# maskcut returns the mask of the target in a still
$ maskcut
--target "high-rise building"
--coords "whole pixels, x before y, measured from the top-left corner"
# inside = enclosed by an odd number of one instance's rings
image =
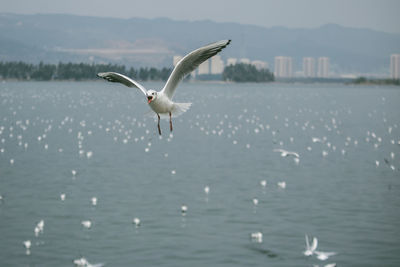
[[[224,64],[223,60],[222,60],[220,55],[216,55],[211,58],[211,74],[221,74],[224,70]]]
[[[392,79],[400,79],[400,54],[392,54],[390,58],[390,75]]]
[[[303,73],[304,77],[311,77],[309,78],[315,77],[315,59],[312,57],[304,57],[303,60]]]
[[[198,70],[198,74],[200,75],[205,74],[209,74],[210,72],[210,62],[211,61],[207,60],[205,61],[201,64],[199,65]]]
[[[250,60],[247,58],[242,58],[238,61],[241,63],[246,64],[250,64]]]
[[[235,65],[237,62],[237,58],[228,58],[227,62],[227,66],[231,65]]]
[[[268,68],[268,63],[263,61],[257,60],[255,60],[250,63],[254,66],[255,66],[257,70],[266,69]]]
[[[319,57],[318,60],[318,67],[317,76],[321,78],[327,78],[329,77],[329,73],[330,65],[329,58],[327,57]]]
[[[275,77],[280,77],[285,78],[292,77],[293,72],[292,65],[292,59],[291,57],[281,56],[276,56],[274,60],[274,73]]]

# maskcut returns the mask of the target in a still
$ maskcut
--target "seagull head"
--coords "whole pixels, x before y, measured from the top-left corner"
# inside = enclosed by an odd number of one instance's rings
[[[149,104],[157,98],[157,91],[151,90],[150,89],[147,93],[147,97],[148,103]]]

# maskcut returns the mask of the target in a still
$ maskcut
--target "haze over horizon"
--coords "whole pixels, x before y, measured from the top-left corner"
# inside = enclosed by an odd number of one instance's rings
[[[293,0],[275,1],[269,1],[255,0],[245,3],[239,0],[233,0],[228,2],[220,0],[187,1],[179,0],[161,1],[157,0],[149,1],[142,1],[116,0],[111,3],[105,0],[92,0],[82,1],[74,0],[59,2],[48,0],[29,1],[25,0],[4,0],[2,4],[2,13],[29,14],[49,14],[53,13],[101,17],[124,18],[158,18],[163,17],[175,20],[187,20],[191,21],[210,20],[217,22],[230,22],[254,25],[265,27],[281,26],[291,28],[314,28],[331,23],[337,24],[348,27],[361,28],[367,28],[379,31],[395,33],[400,33],[400,17],[397,12],[400,8],[400,1],[392,0],[379,1],[375,0],[342,0],[334,1],[307,0],[297,1]]]

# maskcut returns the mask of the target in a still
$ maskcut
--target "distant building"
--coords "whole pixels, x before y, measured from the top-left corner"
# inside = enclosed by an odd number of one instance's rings
[[[250,63],[254,66],[255,66],[257,70],[266,69],[268,68],[268,63],[263,61],[257,60],[255,60]]]
[[[315,77],[315,59],[312,57],[304,57],[303,60],[303,73],[304,77],[308,77],[312,78]]]
[[[330,61],[328,57],[319,57],[318,60],[318,67],[317,76],[321,78],[328,78],[330,74]]]
[[[291,57],[281,56],[277,56],[274,60],[274,73],[275,77],[280,77],[285,78],[292,77],[293,73],[292,65],[293,67],[292,59]]]
[[[241,58],[239,61],[239,63],[250,64],[250,59],[246,58]]]
[[[220,56],[218,55],[216,55],[211,58],[211,74],[219,74],[223,73],[224,69],[224,63]]]
[[[206,61],[199,65],[198,70],[198,74],[200,75],[205,74],[209,74],[210,72],[210,62],[211,61],[207,60]]]
[[[393,79],[400,79],[400,54],[392,54],[390,58],[390,77]]]
[[[184,57],[177,55],[173,57],[173,66],[175,67],[178,62]]]
[[[228,58],[227,62],[227,66],[232,65],[236,65],[237,61],[237,58]]]

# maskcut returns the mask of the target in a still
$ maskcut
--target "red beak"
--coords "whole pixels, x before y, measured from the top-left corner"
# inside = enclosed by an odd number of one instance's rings
[[[152,96],[148,96],[147,99],[148,97],[148,104],[150,104],[151,103],[153,99],[152,100]]]

